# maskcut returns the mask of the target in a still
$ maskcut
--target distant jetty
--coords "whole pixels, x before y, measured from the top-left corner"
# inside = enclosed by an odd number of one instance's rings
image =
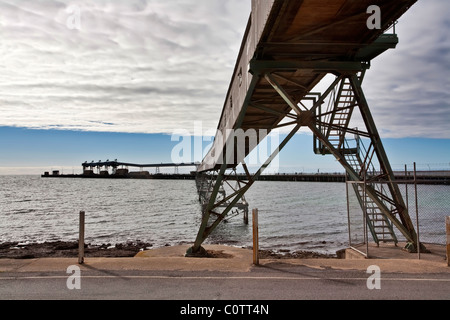
[[[82,179],[80,178],[89,179],[156,179],[161,180],[165,179],[170,180],[195,180],[195,173],[183,174],[165,174],[159,173],[155,174],[151,174],[147,171],[134,172],[122,171],[125,169],[119,169],[117,173],[111,174],[102,173],[98,174],[93,173],[93,172],[81,174],[60,174],[59,171],[53,171],[51,175],[49,172],[46,172],[40,177],[45,178],[75,178]]]
[[[130,172],[128,169],[117,169],[113,174],[109,174],[106,170],[99,173],[95,173],[91,170],[87,170],[82,174],[62,174],[58,171],[46,172],[40,177],[45,178],[56,178],[99,179],[143,179],[166,180],[195,180],[196,176],[195,171],[186,174],[174,173],[173,174],[161,173],[151,174],[147,171]],[[257,181],[280,181],[303,182],[337,182],[342,183],[346,181],[346,177],[344,173],[294,173],[290,174],[277,174],[261,175]],[[422,171],[424,172],[417,172],[417,184],[435,184],[450,185],[450,171],[434,172]],[[405,182],[413,183],[414,179],[413,175],[408,173],[406,176],[404,172],[395,172],[394,174],[399,182]],[[247,180],[245,174],[237,174],[234,179]]]
[[[195,170],[188,174],[179,174],[178,171],[179,167],[188,167],[197,168],[198,163],[168,163],[146,164],[138,164],[134,163],[120,162],[116,159],[111,161],[110,160],[94,162],[95,161],[82,163],[83,170],[83,174],[78,175],[72,174],[62,174],[57,170],[51,172],[46,172],[41,176],[44,178],[79,178],[102,179],[167,179],[178,180],[195,179]],[[174,174],[164,174],[160,173],[160,168],[174,168]],[[144,168],[154,168],[156,172],[155,174],[150,174],[149,171],[144,171]],[[129,171],[129,167],[139,168],[140,171],[133,172]]]
[[[132,163],[120,162],[116,159],[112,161],[108,160],[95,162],[82,162],[83,174],[62,174],[57,169],[51,172],[46,172],[40,177],[47,178],[76,178],[99,179],[144,179],[167,180],[195,180],[197,174],[198,162],[186,163],[178,163],[138,164]],[[304,182],[346,182],[346,177],[345,173],[321,173],[295,173],[285,174],[285,173],[261,175],[257,180],[260,181],[281,181]],[[443,170],[441,171],[416,171],[417,183],[424,184],[450,184],[450,171]],[[410,183],[414,181],[414,172],[395,171],[394,174],[397,180]],[[191,167],[196,170],[186,174],[179,173],[179,167]],[[174,168],[174,173],[170,174],[165,173],[161,173],[160,168]],[[243,173],[237,174],[232,179],[247,180],[247,176]],[[155,168],[155,174],[145,171],[144,168]],[[139,171],[129,171],[129,167],[139,168]]]

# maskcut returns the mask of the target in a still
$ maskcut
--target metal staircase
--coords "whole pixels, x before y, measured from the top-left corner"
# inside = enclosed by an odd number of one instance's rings
[[[334,108],[331,112],[329,121],[330,125],[326,134],[326,135],[331,143],[336,149],[341,150],[344,144],[345,134],[345,128],[348,128],[349,122],[355,106],[356,106],[356,100],[354,95],[353,90],[348,78],[341,81],[340,87],[336,98],[334,104]]]
[[[319,127],[324,135],[336,150],[338,150],[345,154],[348,153],[354,154],[356,150],[350,150],[345,147],[344,143],[349,124],[354,110],[358,105],[350,79],[345,77],[340,82],[338,90],[333,91],[329,100],[325,112],[322,112],[321,107],[317,109],[316,108],[316,117],[320,119]],[[315,138],[315,146],[314,150],[316,154],[332,154],[331,150],[327,149],[322,142]],[[365,70],[358,73],[358,79],[361,84],[365,74]],[[317,114],[318,110],[321,114]]]
[[[356,195],[362,209],[365,214],[367,225],[375,242],[376,242],[378,246],[380,241],[385,242],[393,242],[397,244],[398,240],[394,231],[393,225],[388,218],[382,211],[372,198],[366,193],[366,188],[370,187],[374,189],[376,194],[382,199],[386,199],[385,187],[380,183],[376,182],[378,175],[372,162],[367,160],[371,158],[368,151],[361,140],[357,135],[355,139],[357,147],[356,148],[357,152],[353,153],[346,153],[345,158],[355,171],[364,177],[364,183],[356,183],[352,184]],[[391,213],[394,214],[395,212],[391,206]],[[347,139],[344,144],[348,144]],[[366,164],[362,159],[366,159]]]
[[[325,112],[321,112],[321,108],[318,109],[320,113],[315,115],[320,121],[321,131],[333,148],[342,154],[345,160],[361,179],[365,183],[354,183],[353,187],[366,219],[367,225],[375,242],[379,244],[380,241],[398,243],[393,227],[393,225],[376,203],[366,192],[366,188],[372,188],[378,197],[390,210],[393,215],[396,213],[392,206],[382,183],[376,183],[379,177],[384,176],[381,174],[377,174],[373,161],[375,152],[372,142],[368,148],[365,147],[361,138],[358,134],[354,134],[354,139],[350,140],[346,138],[349,132],[357,132],[357,128],[353,130],[349,129],[349,124],[354,110],[359,106],[352,86],[349,78],[343,78],[338,86],[336,91],[332,92],[326,108]],[[316,154],[333,154],[316,136],[314,146],[314,150]],[[357,77],[359,82],[362,83],[364,76],[364,72],[360,72]]]

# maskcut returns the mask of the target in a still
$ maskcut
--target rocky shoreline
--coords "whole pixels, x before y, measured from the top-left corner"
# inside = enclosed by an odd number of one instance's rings
[[[65,258],[78,257],[78,242],[58,241],[53,242],[35,243],[4,242],[0,244],[0,259],[4,258],[17,259],[51,258]],[[152,244],[140,242],[134,243],[117,244],[116,245],[107,244],[97,245],[85,244],[85,257],[134,257],[139,251],[151,248]]]
[[[78,242],[58,241],[53,242],[35,243],[30,243],[10,242],[0,243],[0,259],[24,259],[47,258],[74,258],[78,257]],[[133,257],[142,250],[148,250],[152,248],[152,243],[139,242],[128,242],[124,244],[116,244],[114,245],[108,244],[97,245],[85,244],[85,257],[124,257]],[[336,258],[336,255],[305,251],[297,251],[293,252],[285,251],[280,251],[276,252],[268,250],[260,250],[260,259],[310,259],[325,258],[329,259]],[[210,254],[209,257],[216,258],[223,257],[220,255]]]
[[[260,250],[260,259],[335,259],[339,257],[334,254],[329,254],[321,253],[310,251],[305,251],[301,250],[292,252],[288,251],[280,251],[276,252],[269,250]]]

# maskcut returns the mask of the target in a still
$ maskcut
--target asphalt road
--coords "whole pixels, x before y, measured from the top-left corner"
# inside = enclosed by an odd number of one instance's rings
[[[231,300],[235,301],[264,300],[450,300],[450,278],[448,274],[427,274],[381,273],[379,278],[368,278],[376,275],[356,270],[320,270],[303,266],[290,266],[286,269],[280,264],[275,263],[253,268],[248,272],[176,271],[154,271],[150,270],[140,271],[106,271],[91,269],[73,273],[57,272],[40,272],[0,273],[0,300],[7,300],[160,300],[186,300],[190,301],[215,300]],[[183,311],[179,305],[170,312],[178,313]],[[368,282],[378,288],[368,289]]]

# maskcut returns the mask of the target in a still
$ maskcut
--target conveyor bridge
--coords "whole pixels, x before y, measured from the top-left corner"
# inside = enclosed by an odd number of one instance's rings
[[[195,243],[187,254],[199,252],[202,244],[218,225],[244,196],[246,192],[300,128],[309,128],[314,136],[314,153],[321,155],[333,155],[345,169],[349,180],[364,182],[364,194],[362,184],[354,184],[355,192],[361,203],[376,243],[380,241],[378,235],[387,233],[391,236],[382,238],[396,242],[394,227],[406,238],[412,248],[416,246],[416,233],[394,176],[362,87],[363,80],[372,60],[398,44],[398,37],[392,30],[397,21],[417,0],[252,0],[252,11],[245,33],[217,129],[218,134],[209,152],[198,167],[199,178],[209,179],[214,176],[214,181],[197,184],[210,187],[203,194],[203,217]],[[234,132],[240,129],[246,132],[253,132],[258,142],[264,138],[260,132],[268,133],[280,127],[291,131],[255,173],[251,174],[244,160],[256,146],[250,143],[238,144]],[[247,177],[245,182],[234,188],[225,197],[220,193],[230,176],[241,165]],[[376,5],[380,10],[380,29],[369,28],[367,20],[373,18],[367,8]],[[352,126],[355,119],[365,127]],[[319,84],[325,81],[327,86],[319,91]],[[378,221],[383,223],[384,228],[378,227]]]

